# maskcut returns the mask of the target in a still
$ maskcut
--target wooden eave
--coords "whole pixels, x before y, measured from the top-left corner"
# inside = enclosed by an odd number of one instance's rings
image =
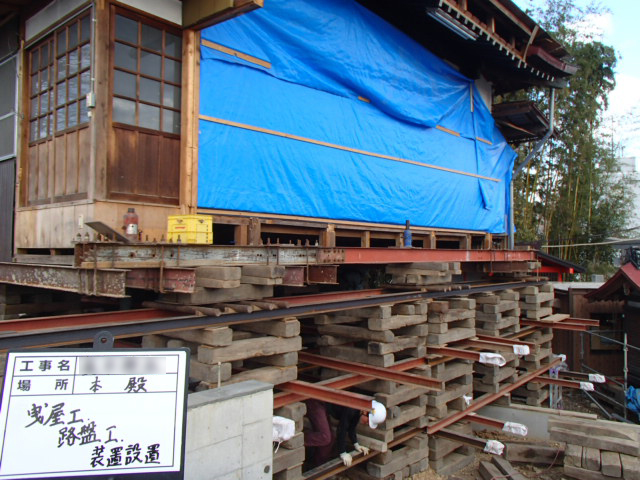
[[[546,133],[549,127],[549,122],[547,118],[540,110],[534,102],[523,100],[524,101],[506,102],[492,105],[492,114],[504,137],[510,143],[517,143],[539,139]]]

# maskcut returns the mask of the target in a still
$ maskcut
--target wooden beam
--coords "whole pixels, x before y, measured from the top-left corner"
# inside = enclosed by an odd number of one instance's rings
[[[264,4],[264,0],[183,0],[183,21],[185,27],[189,27],[195,30],[200,30],[262,7]]]
[[[202,40],[202,45],[229,55],[234,56],[248,62],[270,69],[271,67],[271,63],[265,60],[261,59],[231,48],[226,47],[222,45],[206,40]]]
[[[182,118],[180,152],[180,208],[182,214],[195,214],[197,207],[198,143],[199,85],[199,33],[192,29],[184,29],[183,34],[183,40],[182,99]]]

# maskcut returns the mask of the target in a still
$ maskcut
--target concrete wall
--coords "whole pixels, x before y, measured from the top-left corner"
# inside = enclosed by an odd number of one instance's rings
[[[272,479],[272,443],[273,385],[252,380],[215,389],[199,392],[189,395],[187,417],[185,465],[185,479],[251,480]]]

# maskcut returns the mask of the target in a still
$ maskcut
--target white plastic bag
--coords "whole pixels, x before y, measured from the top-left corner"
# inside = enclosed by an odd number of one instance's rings
[[[484,450],[485,453],[488,453],[498,455],[502,455],[503,451],[504,451],[505,445],[502,443],[498,441],[494,440],[487,440]]]
[[[278,416],[273,416],[273,442],[279,443],[290,440],[295,434],[295,422],[292,420],[284,417]]]
[[[580,389],[584,391],[594,391],[594,387],[593,383],[589,382],[580,382]]]
[[[530,354],[530,350],[529,346],[525,345],[513,345],[513,350],[516,355],[521,356],[529,355]]]
[[[495,353],[481,352],[479,362],[483,364],[491,365],[495,365],[501,367],[505,365],[506,361],[502,355]]]
[[[524,425],[519,423],[511,422],[505,422],[503,427],[503,431],[521,436],[526,436],[528,433],[528,428]]]
[[[606,381],[606,377],[600,374],[589,374],[589,376],[588,377],[590,382],[597,383],[605,383]]]

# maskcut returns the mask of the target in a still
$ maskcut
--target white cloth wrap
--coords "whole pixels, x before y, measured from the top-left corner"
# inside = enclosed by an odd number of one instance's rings
[[[505,422],[502,430],[509,433],[515,434],[521,436],[526,436],[528,433],[528,428],[524,425],[519,423],[511,422]]]
[[[566,360],[567,358],[565,354],[559,354],[554,356],[556,357],[554,358],[560,358],[561,360],[561,362],[566,363]]]
[[[486,444],[484,448],[484,452],[487,453],[498,455],[502,455],[503,451],[504,451],[505,445],[502,443],[498,441],[494,440],[487,440]]]
[[[588,377],[590,382],[597,383],[605,383],[606,381],[605,376],[604,376],[600,374],[589,374]]]
[[[530,350],[529,346],[525,345],[513,345],[513,350],[516,355],[521,356],[529,355],[530,354]]]
[[[465,405],[468,406],[471,404],[473,397],[470,395],[463,395],[463,398],[465,402]]]
[[[284,442],[290,440],[295,434],[295,422],[292,420],[284,417],[278,416],[273,416],[273,442]]]
[[[593,383],[589,382],[580,382],[580,389],[584,391],[594,391],[594,387]]]
[[[494,353],[481,352],[479,362],[483,364],[491,365],[495,365],[501,367],[506,364],[506,360],[502,355]]]

